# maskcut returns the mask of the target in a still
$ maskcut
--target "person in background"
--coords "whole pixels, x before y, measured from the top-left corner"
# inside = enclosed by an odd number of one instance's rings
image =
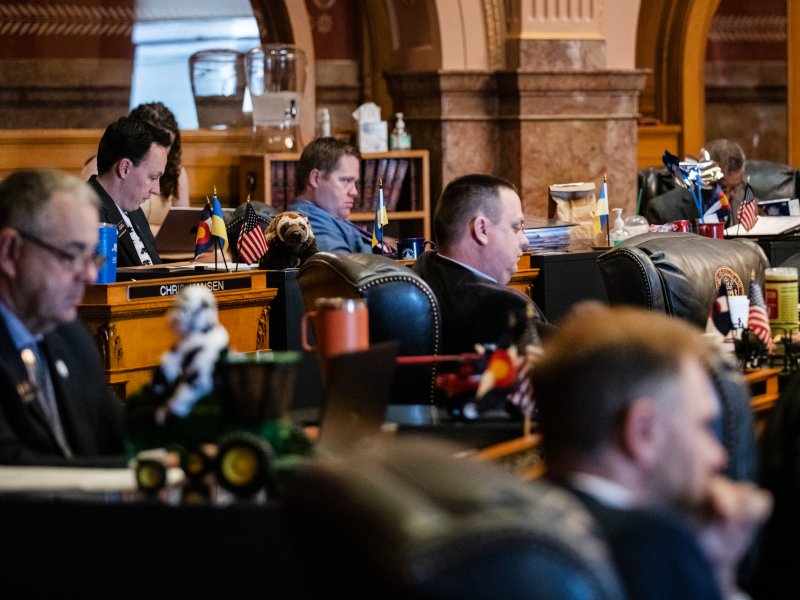
[[[88,185],[74,176],[51,170],[28,170],[13,173],[0,183],[0,463],[18,465],[125,466],[122,421],[122,405],[110,392],[105,382],[96,344],[77,317],[77,306],[83,296],[85,286],[95,281],[101,261],[95,253],[98,240],[98,198]]]
[[[578,305],[543,343],[543,355],[532,374],[548,475],[574,493],[592,513],[610,547],[629,598],[740,598],[736,578],[737,566],[771,509],[771,496],[750,482],[733,482],[718,473],[726,461],[726,453],[714,434],[714,423],[721,416],[709,369],[712,349],[697,330],[677,319],[636,308],[609,308],[592,302]]]
[[[160,194],[160,180],[165,171],[169,149],[172,141],[168,133],[141,120],[124,117],[108,125],[99,143],[97,156],[98,174],[89,178],[89,183],[101,199],[100,221],[117,226],[118,240],[117,267],[160,264],[160,259],[152,232],[140,206],[152,195]]]
[[[296,167],[296,180],[297,198],[288,206],[288,210],[302,213],[308,218],[315,236],[318,249],[322,251],[354,253],[372,253],[371,234],[355,226],[348,218],[359,196],[358,186],[360,175],[360,152],[353,146],[331,137],[322,137],[314,140],[304,148]]]
[[[142,204],[141,208],[149,224],[154,236],[156,236],[171,206],[189,207],[189,181],[187,173],[181,162],[182,156],[181,136],[177,121],[173,113],[162,102],[153,102],[139,105],[130,111],[128,116],[148,123],[167,132],[172,140],[164,173],[160,180],[160,193],[152,195]],[[96,155],[87,160],[80,177],[86,179],[97,174],[97,159]]]
[[[735,142],[725,139],[718,139],[710,142],[700,151],[701,157],[706,151],[710,159],[716,163],[722,172],[722,178],[716,182],[704,182],[703,194],[710,196],[718,184],[728,198],[730,205],[730,212],[726,226],[738,224],[738,211],[743,199],[746,159],[743,149]],[[692,223],[700,217],[690,191],[682,186],[678,186],[673,189],[651,199],[646,208],[646,217],[649,223],[663,224],[678,220],[688,220]]]

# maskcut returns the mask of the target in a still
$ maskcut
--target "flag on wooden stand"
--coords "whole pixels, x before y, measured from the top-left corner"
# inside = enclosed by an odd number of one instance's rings
[[[384,204],[383,187],[383,183],[381,178],[379,178],[378,198],[376,204],[375,220],[373,229],[372,244],[371,243],[373,249],[380,246],[382,251],[383,239],[383,227],[389,223],[387,212]]]
[[[212,211],[211,205],[207,202],[206,206],[202,209],[200,220],[198,224],[197,231],[195,253],[195,258],[210,249],[213,244],[213,239],[211,233]]]
[[[259,223],[257,215],[248,198],[245,211],[245,217],[239,237],[237,241],[237,251],[241,261],[249,264],[258,263],[267,251],[267,246],[265,237]]]
[[[748,180],[745,186],[744,196],[737,215],[738,221],[745,230],[746,231],[750,231],[755,225],[758,219],[756,198]]]

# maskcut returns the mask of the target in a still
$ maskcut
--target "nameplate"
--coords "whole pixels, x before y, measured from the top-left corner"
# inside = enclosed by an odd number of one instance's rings
[[[153,285],[129,286],[127,290],[127,296],[129,300],[159,297],[166,297],[178,295],[185,286],[202,286],[206,287],[213,293],[228,291],[248,289],[252,287],[251,277],[249,275],[244,277],[220,279],[213,279],[205,281],[185,283],[175,282]]]

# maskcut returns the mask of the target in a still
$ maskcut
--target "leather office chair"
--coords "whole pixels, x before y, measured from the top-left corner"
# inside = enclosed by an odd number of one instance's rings
[[[347,455],[317,459],[294,474],[284,503],[299,530],[294,539],[300,542],[316,581],[321,595],[340,587],[352,597],[514,599],[539,600],[598,600],[624,597],[604,543],[594,534],[594,522],[580,503],[565,491],[545,481],[523,483],[496,465],[480,464],[454,457],[454,448],[411,436],[385,439]]]
[[[376,343],[392,340],[399,341],[398,356],[439,354],[441,344],[441,319],[437,301],[429,286],[407,266],[384,256],[368,254],[341,254],[317,252],[299,269],[298,278],[307,311],[314,311],[317,298],[329,297],[366,298],[369,315],[370,342]],[[422,365],[400,365],[396,367],[390,402],[390,421],[423,423],[435,420],[433,410],[436,368],[435,364]]]
[[[740,293],[749,296],[751,276],[763,287],[764,270],[770,266],[763,251],[756,243],[746,239],[720,240],[682,233],[639,235],[623,242],[617,247],[601,255],[598,261],[610,304],[625,304],[643,307],[688,320],[704,330],[719,288],[718,276],[727,271],[738,276],[742,286]],[[720,404],[722,417],[718,424],[718,435],[729,454],[727,474],[736,479],[751,479],[755,476],[756,456],[753,417],[749,404],[749,393],[739,372],[720,356],[711,369]]]

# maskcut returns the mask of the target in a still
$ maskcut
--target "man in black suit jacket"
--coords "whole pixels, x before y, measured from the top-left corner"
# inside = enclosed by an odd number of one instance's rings
[[[713,432],[720,411],[709,373],[709,348],[698,331],[678,319],[640,309],[579,305],[545,341],[542,358],[532,373],[549,475],[575,493],[598,521],[631,598],[737,598],[736,568],[770,509],[770,496],[750,483],[731,481],[718,474],[727,456]]]
[[[118,236],[118,250],[117,263],[119,267],[157,264],[161,262],[150,227],[140,206],[153,194],[160,194],[160,178],[164,171],[171,142],[170,134],[143,121],[124,116],[107,127],[100,141],[97,155],[98,175],[90,177],[89,182],[101,200],[99,221],[116,225]]]
[[[541,331],[547,327],[547,321],[530,298],[507,286],[528,243],[524,233],[524,217],[519,196],[511,182],[490,175],[470,174],[453,180],[446,187],[438,201],[434,221],[437,250],[423,253],[412,267],[429,285],[437,298],[442,318],[442,353],[447,354],[474,352],[477,345],[497,344],[501,347],[514,346],[518,351],[518,384],[507,400],[529,412],[533,411],[527,373],[538,355]]]
[[[95,254],[98,240],[97,199],[89,186],[75,177],[55,171],[19,171],[0,182],[0,463],[26,465],[125,466],[122,426],[122,405],[109,391],[104,381],[98,351],[88,332],[77,319],[77,305],[82,299],[85,286],[95,281],[101,260]]]
[[[517,333],[535,345],[539,345],[539,329],[546,327],[546,320],[530,298],[508,287],[527,242],[524,232],[524,218],[519,197],[511,183],[496,177],[476,174],[460,177],[447,185],[438,202],[434,220],[437,250],[424,253],[412,267],[431,287],[439,303],[443,324],[443,354],[473,352],[476,344],[496,343],[510,329],[509,316],[529,329]]]

